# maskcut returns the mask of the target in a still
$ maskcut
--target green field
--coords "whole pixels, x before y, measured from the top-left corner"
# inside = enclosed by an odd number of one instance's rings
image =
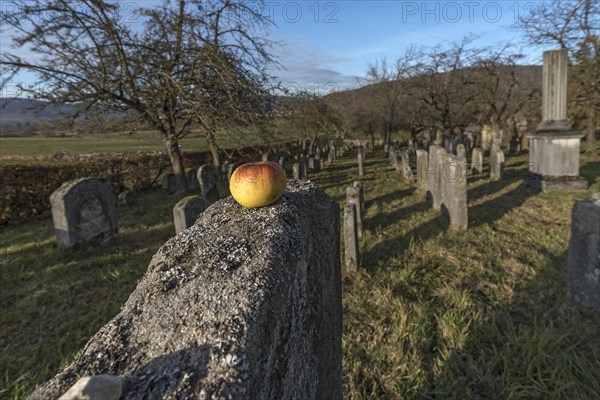
[[[165,147],[161,139],[135,138],[127,138],[123,136],[97,138],[92,136],[55,138],[33,137],[16,138],[12,137],[0,137],[0,156],[35,156],[51,154],[55,152],[83,153],[106,152],[164,151]],[[253,132],[240,132],[235,134],[231,133],[226,135],[222,133],[217,135],[217,139],[222,147],[237,147],[289,139],[283,133],[259,135]],[[203,150],[207,148],[206,140],[202,137],[183,138],[180,142],[183,151]]]
[[[566,292],[566,263],[572,204],[600,190],[600,157],[582,156],[582,173],[593,186],[587,192],[543,194],[523,187],[522,180],[527,168],[527,155],[507,157],[505,180],[493,182],[485,178],[471,177],[469,185],[469,231],[461,232],[448,231],[445,219],[424,204],[424,194],[402,181],[379,149],[366,155],[364,183],[366,204],[365,229],[360,245],[360,270],[343,276],[343,351],[344,399],[599,399],[600,382],[600,316],[581,309]],[[0,324],[2,328],[0,366],[0,398],[24,398],[35,386],[60,370],[86,341],[117,313],[161,244],[174,234],[171,209],[179,198],[156,192],[141,193],[137,207],[118,209],[120,243],[102,250],[75,252],[57,249],[49,214],[1,227]],[[343,205],[347,188],[358,179],[354,152],[310,177]]]

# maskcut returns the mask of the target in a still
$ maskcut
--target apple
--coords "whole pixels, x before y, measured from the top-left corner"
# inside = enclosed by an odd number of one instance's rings
[[[277,163],[270,161],[265,162],[247,163],[239,166],[233,173],[230,179],[230,191],[233,197],[238,203],[247,208],[257,208],[271,205],[281,197],[285,190],[287,179],[284,169]]]

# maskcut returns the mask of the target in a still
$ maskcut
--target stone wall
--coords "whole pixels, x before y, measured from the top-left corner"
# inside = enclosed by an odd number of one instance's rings
[[[272,206],[258,209],[245,209],[229,198],[218,201],[201,214],[195,225],[168,241],[154,256],[145,275],[122,308],[121,312],[97,332],[63,371],[35,390],[30,399],[50,399],[59,397],[82,376],[107,374],[123,378],[123,399],[173,398],[322,399],[342,399],[341,344],[342,315],[339,240],[339,211],[337,203],[312,183],[291,180],[283,197]]]

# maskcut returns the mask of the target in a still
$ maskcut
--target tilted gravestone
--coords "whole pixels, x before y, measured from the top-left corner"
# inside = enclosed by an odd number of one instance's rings
[[[600,194],[596,198],[580,200],[575,203],[572,212],[571,234],[568,253],[567,280],[570,292],[579,303],[595,311],[600,313]]]
[[[420,190],[425,191],[427,190],[428,166],[428,155],[427,151],[419,149],[420,150],[416,150],[417,166],[417,186]]]
[[[448,216],[450,221],[450,228],[460,230],[466,230],[468,226],[467,189],[466,159],[450,154],[444,153],[442,155],[443,170],[441,190],[441,207],[442,213]]]
[[[209,204],[203,197],[195,195],[185,197],[176,204],[173,209],[173,215],[176,234],[178,234],[193,225],[200,214],[205,211]]]
[[[498,149],[492,148],[490,155],[490,176],[492,180],[499,180],[502,178],[504,169],[505,159],[503,151]]]
[[[53,223],[59,246],[64,247],[71,247],[78,244],[89,243],[104,245],[117,236],[116,198],[109,187],[96,178],[88,177],[66,182],[50,196]]]
[[[344,251],[345,271],[357,271],[359,256],[358,235],[358,231],[356,215],[356,204],[346,204],[344,208],[343,226],[344,240]]]
[[[441,209],[441,183],[443,172],[442,155],[447,153],[443,147],[436,145],[431,145],[429,149],[428,171],[427,184],[427,191],[426,195],[427,201],[431,207],[437,210]]]
[[[474,148],[472,151],[471,171],[473,175],[479,175],[483,173],[483,152],[481,148]]]
[[[339,209],[337,203],[314,184],[290,180],[282,199],[272,206],[250,210],[242,207],[231,198],[223,199],[209,207],[192,227],[167,241],[153,257],[144,275],[118,314],[97,332],[61,372],[35,389],[29,400],[57,399],[82,376],[108,375],[121,377],[123,382],[121,398],[130,400],[155,399],[300,399],[305,400],[342,399],[342,320]]]
[[[203,165],[198,169],[197,174],[197,178],[199,183],[201,195],[204,198],[209,202],[212,203],[219,199],[219,195],[217,187],[217,176],[214,168],[210,165]]]

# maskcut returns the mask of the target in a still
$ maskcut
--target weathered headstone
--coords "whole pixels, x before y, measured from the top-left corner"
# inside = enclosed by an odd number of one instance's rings
[[[357,189],[359,192],[360,199],[361,215],[364,215],[365,206],[364,195],[364,189],[363,182],[361,181],[354,181],[353,186],[353,188]]]
[[[314,172],[315,170],[315,160],[314,156],[309,156],[307,160],[308,164],[307,168],[308,168],[309,171]]]
[[[294,162],[292,166],[293,176],[294,179],[303,179],[301,166],[299,162]]]
[[[302,178],[305,179],[308,177],[308,161],[306,155],[303,154],[300,158],[300,166],[301,170]]]
[[[441,200],[442,203],[441,208],[443,214],[448,215],[450,222],[450,227],[459,230],[466,230],[468,225],[467,190],[467,173],[466,175],[467,165],[465,159],[451,154],[442,153],[443,172],[441,190],[442,191]]]
[[[474,148],[472,151],[472,155],[471,170],[473,175],[479,175],[483,173],[483,150],[480,148]]]
[[[486,151],[490,151],[492,142],[493,136],[493,130],[491,126],[486,124],[482,126],[481,135],[481,146],[482,150]]]
[[[492,149],[490,153],[490,176],[492,180],[498,180],[502,179],[505,161],[504,154],[502,150],[496,149]]]
[[[356,215],[356,204],[346,204],[344,208],[343,226],[344,238],[344,261],[346,271],[356,271],[358,267],[359,254],[358,237],[358,231]]]
[[[197,174],[197,178],[199,182],[201,196],[206,199],[209,203],[213,203],[219,199],[219,195],[217,187],[217,177],[214,168],[210,165],[203,165],[198,169]]]
[[[416,150],[417,166],[417,186],[420,190],[425,191],[427,190],[428,168],[428,155],[427,151],[419,149],[420,150]]]
[[[403,177],[407,182],[412,183],[414,179],[414,177],[410,164],[410,153],[409,149],[404,148],[401,152],[401,169]]]
[[[137,200],[135,194],[132,190],[125,190],[119,194],[117,198],[117,202],[119,206],[124,206],[129,207],[137,205]]]
[[[228,165],[227,172],[227,180],[230,181],[233,173],[238,166],[237,163],[231,163]]]
[[[600,196],[596,198],[580,200],[575,203],[572,212],[571,234],[568,255],[567,279],[570,292],[579,303],[595,311],[600,313]]]
[[[464,144],[461,143],[456,146],[456,155],[461,158],[463,158],[466,162],[467,157],[467,153]]]
[[[354,204],[356,207],[356,219],[358,235],[359,239],[362,235],[363,225],[363,215],[362,211],[361,202],[360,188],[352,187],[347,188],[346,197],[346,202],[349,204]]]
[[[436,145],[431,145],[429,149],[428,171],[427,184],[427,201],[431,207],[437,210],[441,209],[441,183],[443,171],[442,155],[446,153],[445,149],[443,147]]]
[[[168,173],[164,175],[162,182],[162,191],[167,194],[172,194],[176,192],[177,190],[177,184],[176,175],[173,173]]]
[[[342,400],[342,322],[339,209],[337,203],[314,184],[290,180],[282,199],[272,206],[249,210],[242,207],[231,198],[221,200],[207,209],[194,226],[172,238],[153,256],[145,274],[117,316],[101,328],[55,377],[36,388],[29,400],[56,399],[83,376],[105,374],[123,377],[122,399],[133,400],[170,398],[177,399],[323,399]]]
[[[358,172],[359,176],[363,176],[364,174],[363,161],[364,157],[364,153],[365,151],[363,147],[362,146],[358,148],[357,154],[358,168]]]
[[[315,158],[314,161],[314,172],[320,172],[321,168],[321,159],[317,158]]]
[[[264,162],[269,161],[270,156],[269,153],[263,153],[262,157],[262,161]]]
[[[178,234],[194,224],[199,214],[205,211],[209,204],[203,197],[195,195],[185,197],[176,204],[173,209],[173,215],[176,234]]]
[[[279,160],[279,165],[283,168],[285,169],[285,157],[280,157]]]
[[[109,187],[96,178],[88,177],[66,182],[50,196],[50,201],[55,232],[60,247],[71,247],[79,244],[90,243],[100,245],[104,245],[117,236],[117,228],[116,199]]]
[[[199,188],[199,184],[198,180],[196,176],[196,172],[192,169],[186,171],[186,175],[185,173],[186,179],[187,187],[189,191],[194,191],[198,189]]]

